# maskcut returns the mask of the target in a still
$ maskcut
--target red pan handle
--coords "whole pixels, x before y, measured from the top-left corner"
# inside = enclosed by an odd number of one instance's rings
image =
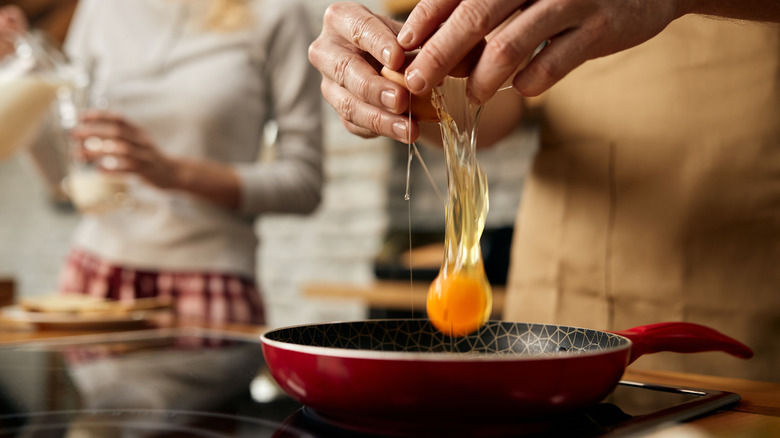
[[[709,351],[722,351],[741,358],[747,359],[753,356],[753,352],[750,348],[738,341],[708,327],[692,323],[678,322],[665,322],[640,326],[614,333],[628,338],[633,342],[629,363],[633,362],[641,356],[645,354],[667,351],[682,353],[689,353]]]

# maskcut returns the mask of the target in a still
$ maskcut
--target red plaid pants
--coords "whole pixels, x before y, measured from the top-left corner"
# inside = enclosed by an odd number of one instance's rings
[[[129,301],[137,298],[172,297],[175,315],[182,317],[201,319],[208,322],[261,324],[265,323],[263,303],[254,280],[232,274],[195,272],[177,272],[136,270],[108,263],[82,250],[74,249],[68,254],[60,276],[59,291],[63,293],[79,293],[116,300]]]

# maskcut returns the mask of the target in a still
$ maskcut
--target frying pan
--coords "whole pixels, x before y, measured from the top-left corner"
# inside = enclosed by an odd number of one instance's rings
[[[445,422],[468,423],[511,422],[517,419],[569,411],[598,403],[616,387],[626,366],[642,355],[662,351],[671,351],[683,353],[720,350],[742,358],[752,357],[752,351],[746,346],[712,329],[696,324],[675,322],[646,325],[619,332],[610,332],[567,326],[492,321],[473,334],[459,338],[444,336],[425,319],[398,319],[315,324],[274,329],[261,335],[266,362],[272,375],[287,393],[307,407],[312,414],[340,425],[381,429],[394,420],[417,426]]]

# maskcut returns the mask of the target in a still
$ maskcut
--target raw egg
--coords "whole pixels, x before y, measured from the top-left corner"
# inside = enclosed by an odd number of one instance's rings
[[[461,272],[447,274],[442,273],[433,281],[429,289],[427,299],[427,314],[432,324],[440,331],[451,336],[464,336],[480,328],[488,319],[491,306],[491,299],[490,286],[482,276]]]

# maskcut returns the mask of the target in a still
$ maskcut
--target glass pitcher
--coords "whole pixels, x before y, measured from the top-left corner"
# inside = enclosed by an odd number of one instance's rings
[[[0,33],[0,161],[9,157],[30,142],[48,115],[53,114],[56,120],[55,126],[75,126],[77,116],[72,103],[82,99],[88,87],[88,76],[69,64],[63,54],[46,41],[42,34],[34,33]]]

